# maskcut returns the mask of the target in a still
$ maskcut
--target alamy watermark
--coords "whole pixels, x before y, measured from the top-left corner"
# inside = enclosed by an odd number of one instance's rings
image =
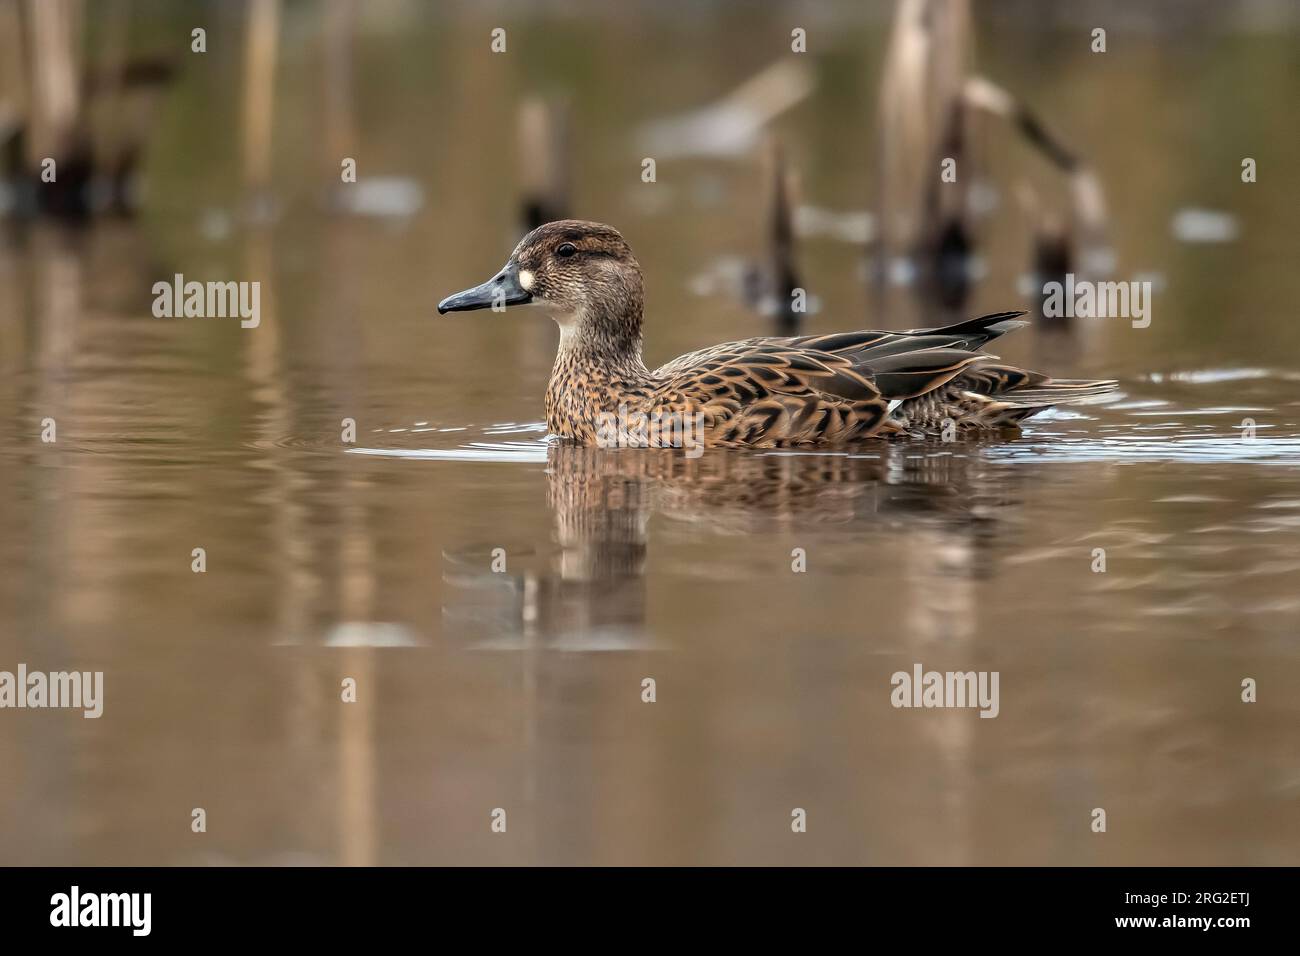
[[[620,404],[617,412],[598,412],[596,443],[600,448],[643,448],[656,447],[681,448],[685,450],[685,457],[693,459],[702,456],[704,448],[704,413],[698,412],[693,414],[656,408],[649,413],[637,410],[629,410],[626,404]]]
[[[1050,318],[1130,318],[1133,328],[1147,328],[1151,322],[1152,283],[1148,281],[1100,282],[1076,279],[1073,273],[1066,273],[1064,282],[1051,281],[1044,284],[1042,310],[1044,316]]]
[[[83,893],[78,885],[73,885],[68,893],[56,893],[51,898],[50,925],[54,927],[130,927],[134,936],[149,936],[151,931],[151,893]]]
[[[53,672],[29,671],[25,663],[19,663],[16,673],[0,670],[0,709],[7,708],[25,709],[60,708],[83,709],[83,718],[99,718],[103,711],[103,672],[57,671]]]
[[[996,718],[1000,712],[999,693],[1000,671],[937,672],[924,670],[920,662],[914,664],[912,672],[898,671],[891,676],[891,705],[896,708],[978,708],[980,718]]]
[[[260,281],[209,281],[205,283],[196,281],[185,281],[184,275],[177,273],[172,282],[160,281],[151,286],[154,297],[152,312],[156,318],[178,318],[185,317],[218,318],[239,317],[242,328],[256,328],[260,323]]]

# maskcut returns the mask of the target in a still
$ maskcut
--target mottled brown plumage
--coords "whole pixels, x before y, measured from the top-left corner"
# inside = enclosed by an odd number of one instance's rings
[[[718,345],[679,357],[651,372],[642,359],[642,272],[623,236],[607,225],[566,219],[544,225],[526,235],[496,278],[442,301],[439,312],[539,303],[549,307],[561,330],[558,353],[544,400],[548,426],[554,434],[586,444],[678,444],[692,440],[711,446],[772,447],[843,444],[877,436],[1007,428],[1052,405],[1099,396],[1117,387],[1113,381],[1053,380],[1041,374],[995,363],[997,358],[977,351],[988,341],[1025,324],[1008,311],[943,328],[900,332],[864,331],[780,338],[755,338]],[[643,427],[664,417],[676,426]]]

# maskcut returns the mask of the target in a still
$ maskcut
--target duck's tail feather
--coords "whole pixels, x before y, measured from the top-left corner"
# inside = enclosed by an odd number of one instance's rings
[[[1090,380],[1056,379],[1030,387],[1015,389],[1000,395],[1002,399],[1013,402],[1018,405],[1050,405],[1083,403],[1110,394],[1118,387],[1118,382],[1113,380]]]
[[[1118,382],[1110,380],[1056,379],[1038,373],[1012,367],[984,364],[973,368],[954,383],[954,387],[965,389],[971,398],[979,396],[983,401],[979,417],[989,423],[999,426],[1017,426],[1026,419],[1055,406],[1088,402],[1111,393],[1118,387]]]
[[[957,384],[971,391],[1019,405],[1049,405],[1082,402],[1108,394],[1119,386],[1115,380],[1055,379],[1041,373],[1010,366],[991,363],[980,363],[965,371]]]
[[[1028,418],[1057,405],[1081,403],[1107,395],[1118,387],[1118,382],[1108,380],[1054,379],[1036,372],[994,363],[990,355],[938,349],[891,358],[876,368],[875,382],[883,395],[892,400],[888,411],[905,430],[936,431],[952,421],[960,428],[992,428],[1015,427]],[[927,367],[923,358],[942,359]]]
[[[992,313],[945,327],[910,330],[909,334],[942,336],[961,341],[965,344],[956,346],[976,349],[995,338],[1030,324],[1019,317],[1027,314],[1025,310]]]

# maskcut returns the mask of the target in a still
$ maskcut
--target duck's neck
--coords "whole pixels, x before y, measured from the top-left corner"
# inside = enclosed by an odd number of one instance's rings
[[[558,318],[560,337],[557,356],[557,368],[561,363],[602,369],[611,375],[643,376],[648,374],[642,358],[642,319],[640,306],[631,306],[622,314],[586,312]]]
[[[554,434],[590,441],[602,412],[617,414],[620,404],[628,404],[648,395],[654,381],[642,358],[641,306],[629,304],[623,312],[583,313],[556,317],[560,328],[560,342],[546,397],[548,427]]]

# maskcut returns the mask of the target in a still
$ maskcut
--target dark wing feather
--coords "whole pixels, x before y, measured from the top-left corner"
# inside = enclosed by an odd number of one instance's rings
[[[930,348],[925,350],[901,353],[868,360],[864,367],[872,376],[877,387],[886,398],[903,400],[919,397],[948,383],[973,365],[990,360],[992,356],[948,348]]]
[[[813,348],[838,354],[855,354],[864,357],[885,355],[938,347],[974,351],[1001,335],[1029,324],[1017,318],[1025,311],[996,312],[947,327],[908,330],[899,332],[865,331],[801,337],[786,340],[787,345],[805,348]]]
[[[994,313],[943,328],[900,331],[865,330],[793,337],[759,337],[715,346],[679,357],[659,368],[655,374],[661,376],[670,375],[693,368],[716,355],[768,347],[856,356],[860,359],[938,347],[975,351],[994,338],[1027,324],[1017,319],[1024,311]]]

